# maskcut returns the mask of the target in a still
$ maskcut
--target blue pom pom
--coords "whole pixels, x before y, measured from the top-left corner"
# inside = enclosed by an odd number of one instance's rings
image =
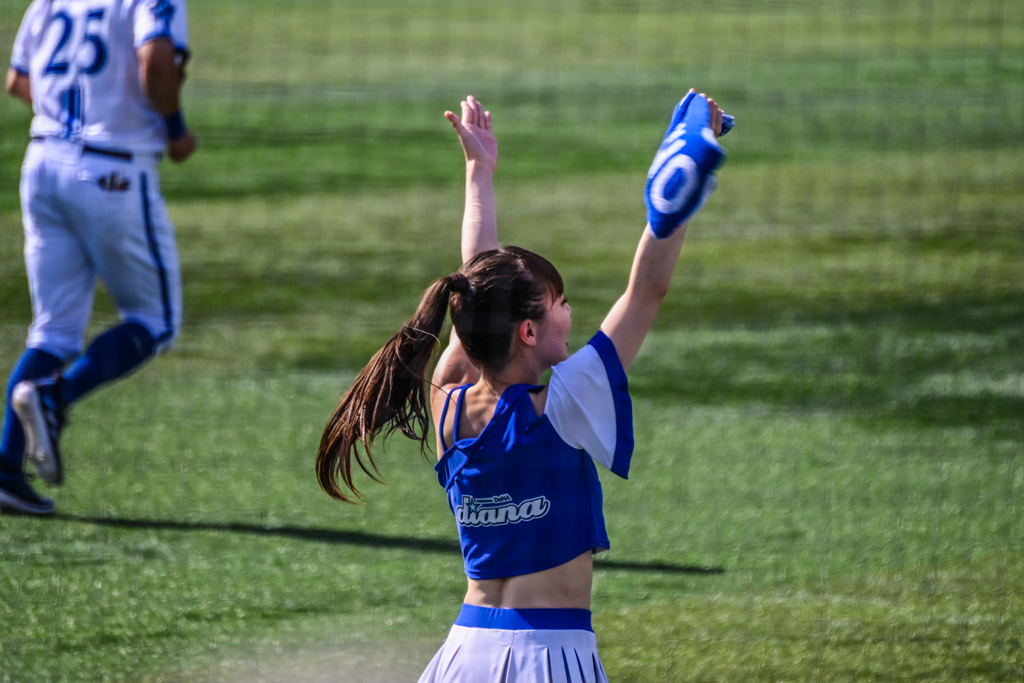
[[[706,98],[695,93],[689,93],[676,107],[666,135],[650,169],[645,189],[645,200],[650,224],[655,237],[666,238],[696,213],[717,186],[713,173],[723,160],[726,152],[718,143],[710,126],[710,108]]]

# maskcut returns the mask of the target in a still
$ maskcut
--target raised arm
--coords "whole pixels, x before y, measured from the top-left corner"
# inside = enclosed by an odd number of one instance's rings
[[[480,252],[499,248],[493,180],[498,157],[498,146],[492,131],[491,114],[471,95],[461,104],[462,118],[449,111],[445,115],[459,136],[466,157],[466,187],[464,216],[462,226],[461,252],[464,263]]]
[[[645,229],[636,253],[627,290],[613,307],[602,324],[601,329],[613,342],[624,369],[628,370],[634,361],[650,328],[664,298],[668,292],[676,264],[680,255],[688,224],[684,221],[667,236],[663,238],[656,237],[649,222]],[[722,134],[722,113],[713,99],[708,99],[709,115],[708,127],[712,130],[716,138]],[[671,125],[666,141],[671,144],[673,131]]]
[[[458,135],[466,158],[466,184],[465,205],[461,237],[461,255],[464,263],[483,251],[493,250],[499,248],[493,180],[498,157],[498,146],[492,131],[491,116],[474,97],[469,96],[461,105],[462,118],[450,111],[444,113]],[[444,400],[447,391],[452,387],[479,381],[480,373],[467,356],[456,333],[452,330],[449,343],[438,362],[433,375],[431,400],[433,406]]]

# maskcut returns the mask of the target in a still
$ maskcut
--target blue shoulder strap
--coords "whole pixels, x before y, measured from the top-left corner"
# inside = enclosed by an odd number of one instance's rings
[[[450,402],[453,393],[462,388],[462,392],[457,400],[455,422],[453,429],[454,442],[458,440],[458,417],[461,412],[462,399],[466,390],[473,384],[466,384],[452,390],[452,392],[447,394],[445,403],[441,414],[439,439],[440,439],[443,451],[447,451],[447,446],[443,435],[446,416]]]
[[[462,408],[465,395],[471,385],[465,385],[460,393],[456,403],[456,412],[453,421],[453,442],[458,442],[459,424],[459,420],[462,413]]]
[[[459,472],[466,466],[477,449],[475,444],[466,452],[457,449],[439,462],[437,467],[439,482],[446,490],[450,488]],[[491,429],[512,406],[528,391],[538,387],[528,384],[519,384],[508,387],[500,398],[494,414],[486,427],[477,437],[477,445],[487,431]],[[470,385],[466,385],[455,389],[464,389],[457,401],[457,411],[453,433],[457,440],[457,431],[458,415],[461,411],[461,406],[465,391]],[[444,422],[442,417],[442,431]]]

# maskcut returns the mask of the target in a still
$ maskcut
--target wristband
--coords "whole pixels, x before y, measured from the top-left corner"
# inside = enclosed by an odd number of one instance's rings
[[[180,109],[174,113],[164,117],[169,142],[175,142],[183,137],[187,130],[181,110]]]

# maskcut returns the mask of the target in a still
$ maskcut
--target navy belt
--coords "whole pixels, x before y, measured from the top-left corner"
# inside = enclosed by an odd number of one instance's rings
[[[130,162],[133,158],[133,154],[127,151],[98,148],[90,145],[84,145],[82,149],[82,154],[92,154],[110,157],[119,159]],[[45,141],[45,136],[33,136],[32,141]]]
[[[83,154],[92,154],[106,156],[120,159],[126,161],[131,161],[133,158],[133,154],[127,151],[103,149],[85,145],[82,149]]]

